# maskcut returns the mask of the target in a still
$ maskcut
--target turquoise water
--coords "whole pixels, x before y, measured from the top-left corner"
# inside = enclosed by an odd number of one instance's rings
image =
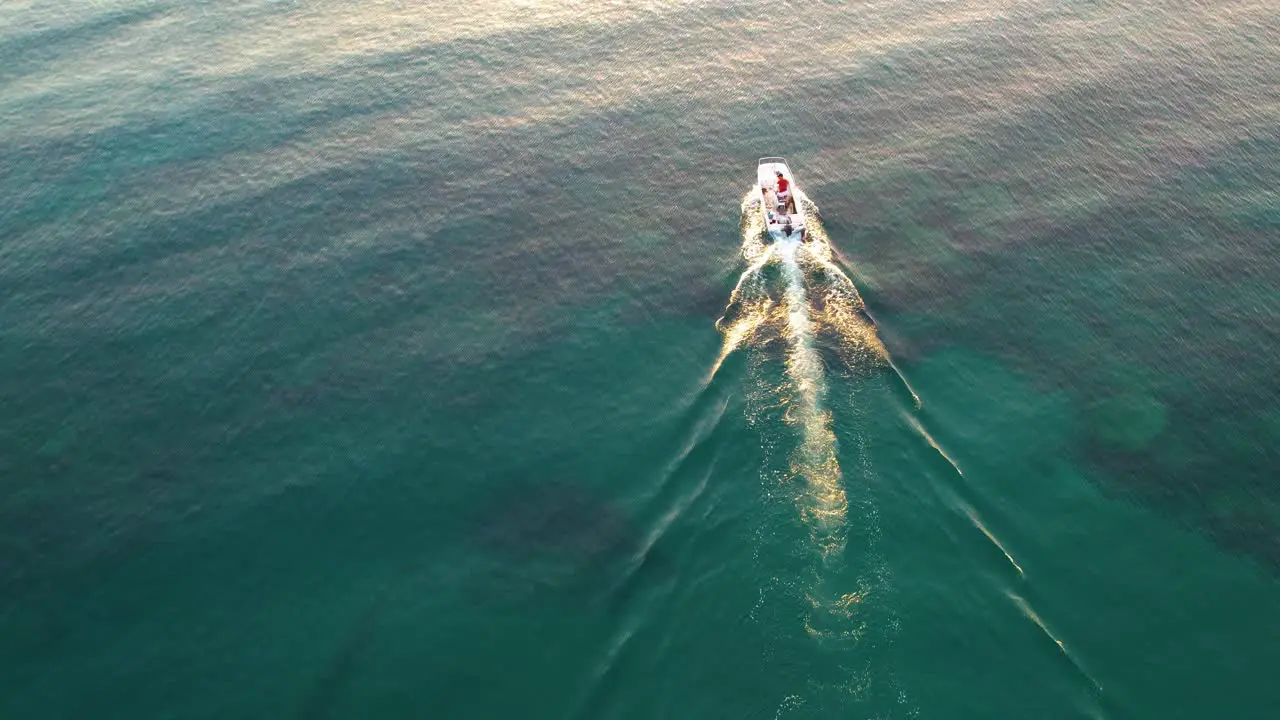
[[[0,6],[0,718],[1130,718],[1274,718],[1280,657],[1280,386],[1274,358],[1280,350],[1280,16],[1273,4],[1168,2],[650,3],[171,2],[10,0]],[[747,195],[762,155],[786,155],[819,225],[810,245],[762,244]]]

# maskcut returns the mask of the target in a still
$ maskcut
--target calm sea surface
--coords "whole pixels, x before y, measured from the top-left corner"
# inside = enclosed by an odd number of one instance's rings
[[[1280,9],[1273,1],[585,2],[0,0],[0,717],[8,719],[327,718],[1275,718],[1280,701]],[[763,243],[748,192],[763,155],[787,156],[815,223],[810,244]]]

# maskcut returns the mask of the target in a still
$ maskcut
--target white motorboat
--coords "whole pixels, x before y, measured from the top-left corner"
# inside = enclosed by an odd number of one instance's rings
[[[784,157],[764,157],[758,161],[758,190],[761,195],[761,209],[767,233],[775,240],[796,238],[803,241],[805,237],[805,218],[804,213],[797,199],[797,186]]]

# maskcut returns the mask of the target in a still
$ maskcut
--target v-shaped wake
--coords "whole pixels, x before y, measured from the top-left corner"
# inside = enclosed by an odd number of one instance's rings
[[[806,488],[798,508],[824,555],[836,554],[844,548],[848,503],[837,453],[838,441],[827,402],[827,369],[818,339],[830,336],[840,359],[851,368],[882,366],[888,358],[871,322],[864,316],[861,298],[844,272],[832,262],[830,245],[818,222],[811,219],[805,242],[790,237],[767,245],[754,191],[743,201],[742,252],[748,264],[730,296],[729,304],[718,325],[725,339],[720,354],[710,373],[715,374],[727,356],[744,346],[762,348],[775,337],[784,341],[784,382],[774,390],[777,402],[785,407],[784,420],[799,429],[799,442],[789,456],[789,471]],[[801,193],[798,201],[812,205]],[[816,218],[816,208],[806,214]]]

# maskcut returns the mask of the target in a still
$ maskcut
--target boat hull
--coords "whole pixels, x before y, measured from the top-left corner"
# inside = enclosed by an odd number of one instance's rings
[[[766,234],[775,240],[796,239],[801,240],[805,239],[805,214],[797,198],[798,190],[795,180],[784,158],[776,157],[760,158],[758,163],[756,192],[760,198],[760,208]],[[778,190],[778,173],[787,180],[790,192],[786,195],[781,195]]]

